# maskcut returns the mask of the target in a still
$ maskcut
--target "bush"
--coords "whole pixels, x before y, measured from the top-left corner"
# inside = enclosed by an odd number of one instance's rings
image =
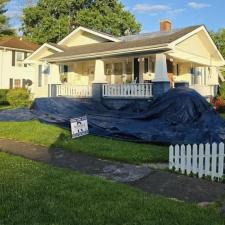
[[[214,100],[213,98],[211,102],[213,106],[217,111],[221,113],[225,112],[225,101],[221,96],[217,96],[219,97],[215,97]]]
[[[220,86],[219,91],[219,95],[223,98],[221,99],[225,99],[225,82],[223,82]]]
[[[11,106],[16,107],[26,107],[30,106],[30,95],[27,89],[19,88],[15,88],[17,89],[12,89],[8,91],[7,96],[7,100]]]
[[[9,104],[7,100],[7,94],[9,90],[7,89],[0,89],[0,105],[8,105]]]

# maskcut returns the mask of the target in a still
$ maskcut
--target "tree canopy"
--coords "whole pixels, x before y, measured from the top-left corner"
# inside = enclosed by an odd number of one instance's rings
[[[15,34],[15,30],[14,30],[9,27],[8,20],[7,16],[4,14],[8,11],[5,8],[5,7],[9,0],[0,0],[0,37],[8,35],[13,35]]]
[[[212,38],[214,41],[217,47],[225,59],[225,28],[223,28],[216,32],[212,32],[210,33]]]
[[[118,0],[75,0],[38,0],[36,6],[26,7],[23,11],[23,22],[22,29],[24,36],[34,42],[41,44],[47,42],[51,42],[55,43],[59,41],[67,35],[78,26],[83,26],[117,36],[129,34],[134,34],[140,32],[141,26],[135,19],[135,17],[128,11],[124,7]]]

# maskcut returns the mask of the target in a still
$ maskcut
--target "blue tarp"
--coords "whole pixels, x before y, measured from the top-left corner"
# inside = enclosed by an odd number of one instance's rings
[[[151,142],[179,144],[186,144],[214,142],[219,142],[225,140],[225,122],[203,97],[193,90],[186,88],[176,88],[169,91],[151,102],[146,102],[146,106],[139,111],[138,106],[133,104],[127,105],[120,110],[111,109],[99,102],[95,102],[91,100],[79,100],[61,97],[53,98],[41,98],[35,100],[30,110],[28,109],[7,110],[0,113],[0,121],[24,121],[33,119],[37,119],[43,122],[48,123],[56,124],[62,127],[70,128],[69,119],[86,115],[88,119],[90,133],[92,134],[142,142]]]

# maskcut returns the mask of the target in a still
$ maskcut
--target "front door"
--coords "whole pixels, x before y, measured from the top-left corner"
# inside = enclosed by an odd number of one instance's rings
[[[173,62],[172,62],[169,60],[167,60],[167,68],[168,78],[170,82],[171,88],[174,84],[174,82],[173,75],[174,75],[173,72]]]
[[[140,79],[140,75],[139,68],[140,70],[139,59],[138,58],[134,58],[134,81],[137,83],[139,83]]]

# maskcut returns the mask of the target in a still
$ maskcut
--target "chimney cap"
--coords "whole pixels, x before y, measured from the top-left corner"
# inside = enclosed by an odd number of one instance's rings
[[[159,23],[166,22],[172,23],[173,22],[169,19],[163,19],[159,21],[161,22]]]

